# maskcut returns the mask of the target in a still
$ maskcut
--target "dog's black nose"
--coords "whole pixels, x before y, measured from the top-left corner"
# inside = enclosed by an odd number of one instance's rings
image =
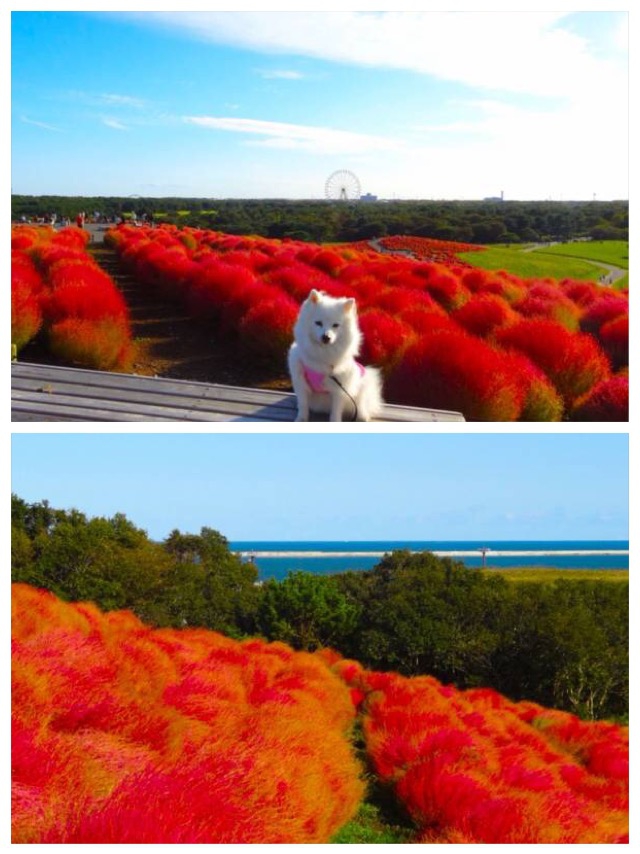
[[[326,333],[322,335],[322,342],[326,344],[330,343],[331,339],[329,335]]]

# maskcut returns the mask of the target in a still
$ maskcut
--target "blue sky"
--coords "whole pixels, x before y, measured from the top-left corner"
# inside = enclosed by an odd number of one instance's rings
[[[196,534],[204,525],[217,529],[230,540],[255,539],[370,539],[628,539],[628,437],[624,434],[454,434],[229,434],[31,433],[12,436],[12,490],[29,503],[47,499],[54,508],[76,508],[90,516],[122,513],[154,538],[163,538],[174,528]]]
[[[358,176],[362,190],[386,198],[483,198],[504,193],[506,199],[628,199],[628,69],[626,12],[306,12],[292,12],[12,12],[12,192],[28,194],[323,198],[326,178],[335,170],[348,169]]]

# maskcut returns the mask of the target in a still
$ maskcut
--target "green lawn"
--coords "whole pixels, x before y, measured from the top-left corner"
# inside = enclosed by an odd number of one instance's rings
[[[556,279],[569,278],[581,280],[589,280],[597,282],[603,270],[595,265],[583,260],[556,254],[551,255],[536,251],[524,251],[522,246],[498,246],[488,246],[485,250],[458,254],[458,257],[476,267],[493,271],[504,270],[524,278],[551,278]]]
[[[559,244],[535,250],[536,254],[547,254],[599,261],[617,266],[628,270],[629,262],[629,247],[627,241],[585,241]]]
[[[604,270],[590,261],[598,261],[614,265],[628,270],[628,241],[584,241],[558,244],[537,248],[532,251],[525,245],[503,245],[489,246],[481,252],[460,253],[458,257],[477,267],[488,270],[505,270],[524,278],[552,278],[557,279],[568,278],[598,282]],[[628,288],[628,274],[613,283],[615,289]]]

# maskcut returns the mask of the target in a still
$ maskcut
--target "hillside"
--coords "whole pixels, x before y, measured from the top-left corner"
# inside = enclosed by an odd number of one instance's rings
[[[410,842],[469,843],[604,843],[628,841],[628,729],[606,722],[590,722],[528,702],[514,703],[488,688],[459,691],[428,676],[410,678],[370,671],[327,650],[310,654],[257,639],[238,642],[206,629],[151,629],[126,610],[105,614],[92,604],[70,604],[26,584],[13,584],[13,710],[13,843],[320,843],[332,840],[376,790],[384,789],[397,805]]]

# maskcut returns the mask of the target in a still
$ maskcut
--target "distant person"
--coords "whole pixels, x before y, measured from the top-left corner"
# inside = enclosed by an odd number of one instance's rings
[[[80,211],[77,215],[76,220],[76,224],[78,228],[82,229],[84,228],[85,220],[85,213]]]

